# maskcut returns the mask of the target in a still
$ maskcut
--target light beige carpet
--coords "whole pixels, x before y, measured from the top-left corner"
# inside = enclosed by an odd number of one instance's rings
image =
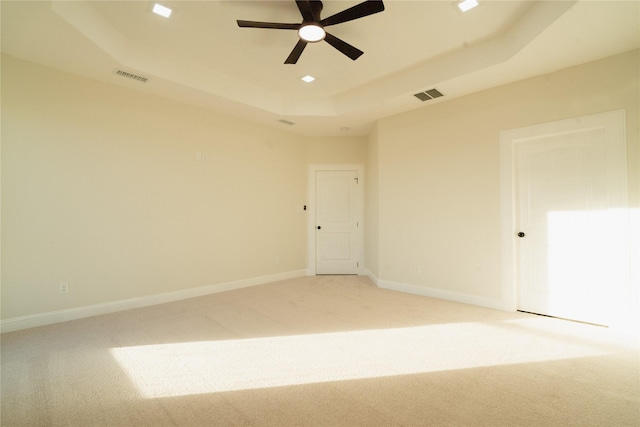
[[[5,334],[1,335],[1,425],[6,426],[386,426],[640,426],[640,369],[637,338],[620,337],[605,328],[521,313],[507,313],[379,289],[369,279],[355,276],[318,276],[285,281],[172,303]]]

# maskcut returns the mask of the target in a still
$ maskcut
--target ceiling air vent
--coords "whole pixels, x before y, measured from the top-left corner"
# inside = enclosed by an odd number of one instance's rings
[[[151,79],[149,78],[144,76],[118,69],[118,70],[115,71],[115,74],[123,77],[135,80],[141,82],[145,83],[149,81]]]
[[[434,89],[427,90],[416,94],[414,94],[414,96],[424,102],[432,99],[444,96],[441,92],[434,88]]]

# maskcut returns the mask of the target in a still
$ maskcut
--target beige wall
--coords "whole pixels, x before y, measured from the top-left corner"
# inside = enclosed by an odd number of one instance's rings
[[[306,268],[306,215],[299,207],[307,202],[308,164],[365,163],[366,206],[365,219],[367,268],[380,280],[488,299],[500,298],[500,257],[499,132],[506,129],[623,108],[627,111],[630,204],[637,210],[640,205],[640,180],[638,58],[637,51],[382,119],[368,137],[318,138],[299,137],[185,105],[66,74],[5,57],[2,63],[2,319],[153,295]],[[71,285],[69,295],[58,295],[58,283],[66,281]],[[208,161],[198,160],[198,153],[208,155]]]
[[[366,137],[343,137],[329,138],[305,137],[308,164],[362,164],[366,163],[367,149]]]
[[[378,127],[379,207],[379,279],[489,300],[501,299],[499,132],[508,129],[619,109],[626,109],[629,177],[629,198],[631,206],[637,209],[639,205],[639,107],[640,93],[638,89],[639,69],[638,51],[629,53],[489,90],[381,120]],[[633,283],[638,283],[636,266]]]
[[[379,274],[379,201],[378,197],[379,189],[379,160],[378,153],[379,137],[378,126],[376,125],[370,134],[367,141],[367,159],[365,167],[365,181],[366,185],[365,192],[365,256],[367,269],[375,279]]]
[[[300,208],[306,203],[306,149],[299,137],[214,114],[204,110],[85,79],[8,58],[2,61],[2,318],[8,318],[84,306],[305,269],[306,215]],[[69,282],[69,295],[59,295],[58,283]],[[209,160],[197,160],[205,153]]]

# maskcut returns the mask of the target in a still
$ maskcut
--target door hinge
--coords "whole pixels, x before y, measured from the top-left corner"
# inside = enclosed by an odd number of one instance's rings
[[[357,185],[359,182],[359,178],[354,178],[354,179],[356,182]]]
[[[357,268],[359,268],[359,262],[357,262]]]

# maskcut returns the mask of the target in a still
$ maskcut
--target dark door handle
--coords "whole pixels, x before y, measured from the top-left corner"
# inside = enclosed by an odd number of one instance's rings
[[[321,228],[321,226],[317,226],[317,229],[320,230]]]
[[[524,232],[520,232],[516,235],[521,238],[522,238],[526,236],[526,234]]]

